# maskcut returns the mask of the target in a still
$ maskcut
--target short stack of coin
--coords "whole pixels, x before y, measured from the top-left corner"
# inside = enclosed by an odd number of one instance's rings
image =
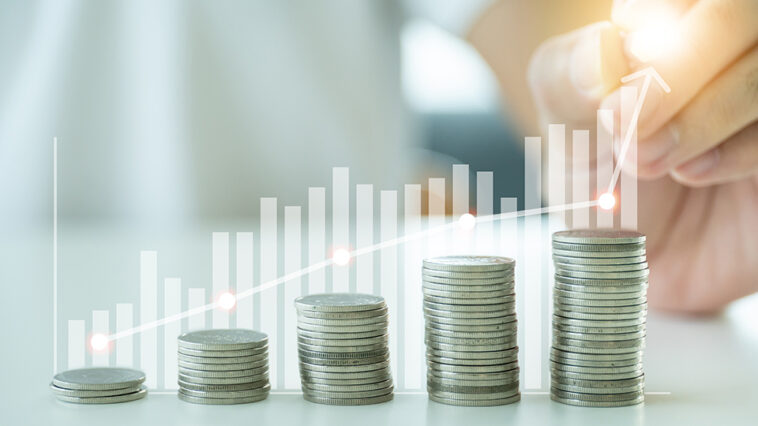
[[[55,375],[50,386],[56,397],[61,401],[82,404],[102,404],[126,402],[144,398],[148,391],[142,384],[145,380],[145,375],[141,371],[125,368],[101,367],[103,368],[85,368],[66,371]]]
[[[388,332],[388,311],[383,298],[366,294],[334,293],[307,295],[294,300],[298,316],[298,347],[301,383],[305,399],[312,402],[333,405],[364,405],[385,402],[393,399],[393,382],[389,365]]]
[[[198,404],[221,405],[249,403],[263,400],[267,397],[270,389],[268,370],[268,338],[266,334],[257,331],[244,329],[209,329],[184,333],[178,337],[178,354],[179,388],[178,397],[185,401]]]
[[[517,337],[517,323],[515,309],[514,278],[515,260],[503,257],[477,256],[447,256],[423,260],[423,283],[427,369],[427,389],[431,400],[446,404],[464,406],[492,406],[512,403],[520,400]]]
[[[553,346],[550,353],[551,367],[551,399],[566,404],[594,407],[614,407],[638,404],[644,400],[644,376],[642,362],[646,331],[646,295],[649,271],[646,259],[645,236],[634,231],[612,230],[573,230],[554,233],[552,242],[555,273],[553,330]]]

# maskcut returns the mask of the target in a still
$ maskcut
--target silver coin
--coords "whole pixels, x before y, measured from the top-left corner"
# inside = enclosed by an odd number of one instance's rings
[[[644,325],[646,322],[646,318],[640,318],[628,320],[598,320],[576,319],[560,317],[554,314],[553,317],[553,324],[562,325],[598,328],[610,328],[627,327]]]
[[[298,337],[305,337],[314,339],[337,340],[344,339],[348,340],[368,338],[383,336],[387,334],[386,330],[381,329],[364,332],[325,332],[309,330],[298,328],[297,333]]]
[[[646,311],[620,314],[608,314],[586,313],[577,312],[561,310],[557,306],[554,310],[554,314],[561,317],[573,319],[592,320],[604,321],[611,320],[641,320],[646,318]]]
[[[561,364],[579,367],[592,367],[603,368],[626,367],[639,364],[642,362],[642,357],[621,360],[605,361],[594,361],[580,360],[560,357],[551,354],[550,360]]]
[[[424,300],[424,309],[432,309],[436,311],[455,312],[465,313],[474,317],[477,315],[485,316],[492,312],[499,313],[503,312],[511,308],[515,302],[515,296],[514,299],[504,303],[485,305],[455,305],[444,302],[439,303],[426,300]]]
[[[586,374],[607,374],[611,375],[618,374],[624,374],[638,372],[638,376],[641,372],[643,367],[641,363],[625,366],[603,367],[589,367],[570,365],[560,363],[551,360],[550,365],[553,373],[560,374],[564,372]]]
[[[475,407],[495,406],[513,404],[511,403],[519,402],[521,398],[520,393],[511,397],[502,399],[482,400],[464,400],[452,398],[446,398],[431,394],[428,396],[432,401],[448,405],[460,406]]]
[[[304,380],[318,379],[339,380],[349,380],[374,379],[391,376],[391,371],[386,365],[385,367],[366,371],[339,372],[329,371],[315,371],[301,368],[300,371],[301,378]]]
[[[609,306],[582,306],[562,303],[563,299],[559,297],[555,301],[554,305],[555,309],[559,309],[562,311],[567,311],[585,313],[590,313],[607,314],[611,315],[616,314],[624,314],[642,312],[647,310],[647,303],[637,305],[619,306],[607,307]]]
[[[460,338],[441,336],[433,334],[425,334],[425,342],[430,343],[442,343],[454,345],[475,346],[490,345],[497,348],[497,345],[505,346],[510,345],[510,347],[516,346],[517,338],[516,333],[503,337],[479,338]]]
[[[260,396],[266,394],[270,391],[270,384],[266,384],[265,386],[256,389],[236,390],[214,391],[210,391],[186,389],[180,389],[181,393],[187,396],[191,396],[201,398],[240,398]]]
[[[626,333],[604,334],[606,333],[584,333],[570,332],[554,329],[553,332],[553,336],[564,339],[570,339],[586,341],[619,341],[643,339],[646,335],[646,330],[641,331]]]
[[[383,375],[369,378],[349,379],[342,379],[340,378],[334,379],[315,377],[301,377],[301,381],[314,385],[334,385],[339,386],[362,385],[371,385],[373,384],[392,380],[391,374],[388,373]]]
[[[577,347],[583,349],[608,349],[606,350],[620,349],[639,348],[644,345],[644,338],[639,338],[626,340],[608,341],[604,341],[582,340],[558,337],[559,336],[553,336],[553,340],[554,344],[559,345]]]
[[[384,334],[376,337],[357,339],[318,339],[305,336],[298,336],[298,342],[310,345],[331,346],[361,346],[379,344],[386,344],[388,341],[388,335]]]
[[[464,312],[433,309],[426,306],[424,308],[424,315],[443,321],[443,318],[448,321],[457,321],[461,320],[474,321],[487,321],[491,319],[493,321],[498,321],[502,318],[515,314],[515,303],[505,304],[502,310],[498,311],[472,312]]]
[[[393,387],[393,381],[390,379],[382,381],[368,384],[346,385],[323,384],[313,383],[308,383],[304,382],[303,386],[311,390],[326,392],[360,392],[384,390]]]
[[[358,406],[361,405],[369,405],[387,402],[392,400],[394,396],[392,392],[385,395],[367,398],[348,398],[340,399],[327,397],[327,398],[306,394],[304,392],[304,399],[310,402],[328,405]]]
[[[638,344],[637,346],[613,348],[596,348],[584,346],[576,346],[563,344],[554,342],[552,346],[560,350],[591,354],[626,354],[640,351],[644,349],[644,343]]]
[[[340,366],[329,366],[317,365],[300,362],[299,365],[301,370],[321,372],[340,373],[350,373],[380,370],[390,365],[388,360],[379,363],[362,365]]]
[[[513,394],[519,391],[519,382],[517,381],[502,385],[470,386],[448,385],[442,384],[430,378],[427,382],[427,388],[429,392],[438,394],[446,393],[459,394],[462,396],[465,394],[479,394],[477,398],[470,399],[490,399],[494,396],[497,398],[507,397],[505,394]]]
[[[461,318],[432,315],[425,312],[424,316],[427,321],[438,324],[445,324],[463,326],[474,326],[497,325],[510,324],[516,321],[515,312],[508,313],[504,312],[502,316],[483,318],[473,318],[465,317]]]
[[[453,343],[439,342],[432,340],[426,340],[425,342],[428,348],[439,351],[454,351],[464,349],[471,352],[488,352],[508,350],[515,348],[517,339],[513,338],[499,343],[482,344],[478,345],[468,344],[462,345],[458,343]],[[452,340],[450,339],[441,338],[447,340]]]
[[[576,299],[591,300],[612,300],[617,301],[635,299],[647,296],[647,286],[641,287],[639,290],[623,289],[631,292],[602,292],[592,288],[585,292],[585,288],[577,289],[578,286],[568,285],[559,283],[555,283],[553,291],[554,297],[559,297],[572,300]],[[615,287],[610,289],[615,291]]]
[[[463,387],[492,387],[509,385],[515,382],[518,382],[520,373],[518,369],[508,372],[509,376],[504,378],[498,379],[466,380],[462,379],[457,376],[454,378],[444,378],[435,376],[431,374],[427,374],[427,383],[431,382],[438,386],[447,386],[454,387],[458,386]]]
[[[298,315],[298,322],[301,323],[311,324],[330,327],[356,326],[369,325],[380,323],[387,323],[388,317],[386,314],[382,316],[362,318],[352,319],[328,319],[312,318],[305,316]]]
[[[615,279],[602,279],[576,278],[559,275],[554,275],[555,283],[572,287],[567,290],[582,292],[632,292],[647,288],[648,282],[648,277]]]
[[[644,278],[649,276],[649,270],[645,269],[636,271],[599,272],[592,272],[572,270],[561,270],[556,267],[556,279],[575,278],[585,279],[604,280],[631,279]]]
[[[180,335],[177,341],[179,347],[191,349],[204,350],[238,350],[259,348],[268,344],[268,338],[266,334],[257,331],[245,329],[208,329],[188,332]]]
[[[554,293],[554,301],[559,299],[561,303],[568,305],[602,307],[632,306],[636,305],[645,304],[647,300],[646,296],[629,299],[587,299],[575,297],[565,297],[566,292],[561,291],[560,293]]]
[[[512,370],[518,366],[518,362],[514,361],[506,364],[488,365],[461,365],[443,364],[427,361],[427,367],[432,371],[463,373],[495,373],[504,372]]]
[[[299,361],[302,363],[306,363],[310,365],[333,366],[354,366],[371,364],[375,364],[386,361],[388,358],[388,354],[369,358],[329,358],[309,357],[299,353]]]
[[[555,260],[554,265],[556,270],[576,271],[593,272],[609,272],[630,271],[647,270],[648,266],[647,262],[618,264],[610,265],[599,265],[583,264],[565,263]]]
[[[219,364],[197,363],[178,360],[178,366],[183,368],[204,371],[233,371],[251,369],[267,366],[268,364],[268,359],[264,359],[259,361],[231,364]]]
[[[438,364],[458,365],[479,366],[496,365],[509,364],[518,361],[518,356],[514,355],[510,357],[497,358],[491,359],[459,359],[448,357],[440,357],[427,354],[426,358],[428,362],[432,362]]]
[[[179,380],[177,382],[180,388],[201,391],[231,391],[257,389],[262,388],[269,384],[269,379],[264,379],[256,382],[252,382],[236,384],[216,385],[210,385],[190,383]]]
[[[564,384],[566,383],[551,382],[551,387],[558,390],[569,392],[574,392],[587,394],[610,395],[634,392],[640,392],[644,391],[644,384],[633,385],[629,386],[621,386],[614,388],[589,388],[570,385]]]
[[[422,276],[425,277],[456,278],[473,279],[482,279],[505,278],[513,275],[513,269],[507,269],[499,271],[487,272],[476,272],[470,271],[466,272],[446,271],[437,270],[425,268],[422,268]]]
[[[432,356],[443,357],[448,357],[460,360],[472,359],[470,360],[479,359],[496,359],[509,358],[518,355],[519,347],[515,347],[506,350],[502,350],[485,352],[472,352],[459,350],[455,351],[436,350],[432,348],[427,348],[427,354]],[[461,349],[468,349],[466,348],[458,348]]]
[[[382,396],[392,392],[394,388],[393,384],[383,389],[364,391],[351,391],[347,392],[329,391],[322,391],[307,387],[304,384],[302,387],[303,393],[313,397],[322,398],[340,399],[359,398],[368,398]]]
[[[551,348],[550,356],[556,356],[561,358],[592,361],[612,361],[634,359],[639,359],[641,363],[643,355],[643,351],[621,354],[585,354],[565,351],[555,348]]]
[[[435,370],[427,369],[427,375],[436,378],[452,380],[471,381],[477,381],[490,380],[494,381],[501,380],[517,380],[520,371],[518,367],[517,367],[512,370],[501,372],[477,373],[453,372]]]
[[[551,377],[570,378],[584,380],[622,380],[635,378],[643,374],[643,370],[639,370],[621,373],[581,373],[558,370],[550,370]]]
[[[379,317],[388,314],[388,309],[385,305],[385,307],[373,310],[344,312],[327,312],[307,310],[299,310],[297,315],[311,318],[326,319],[354,319],[375,317]]]
[[[446,286],[471,287],[494,286],[500,286],[513,285],[514,280],[513,276],[508,276],[504,278],[491,278],[487,279],[483,278],[478,279],[456,278],[449,278],[429,276],[423,276],[423,284],[436,284]]]
[[[512,282],[490,285],[463,285],[441,284],[424,281],[422,285],[424,289],[449,292],[484,292],[486,293],[496,291],[510,290],[510,293],[513,293],[514,287],[514,283]]]
[[[363,357],[374,356],[387,351],[387,343],[382,343],[357,346],[335,346],[309,345],[299,341],[298,347],[301,352],[307,352],[320,353],[324,354],[323,357],[330,357],[334,358],[345,357]]]
[[[142,388],[139,390],[132,393],[113,396],[95,397],[79,397],[63,395],[56,395],[56,398],[61,401],[80,404],[106,404],[128,402],[144,398],[147,394],[147,388]]]
[[[612,389],[624,386],[630,386],[644,384],[645,379],[644,375],[630,379],[618,380],[599,380],[595,381],[591,380],[584,380],[556,377],[551,380],[557,383],[579,387],[592,388],[607,388]]]
[[[513,294],[513,288],[486,292],[458,292],[429,289],[425,287],[421,289],[424,296],[431,296],[448,298],[453,299],[470,299],[479,300],[483,298],[496,298],[509,296]]]
[[[583,265],[615,265],[631,263],[637,263],[646,262],[647,260],[646,256],[644,255],[634,257],[604,258],[579,257],[569,256],[560,256],[553,254],[554,261],[566,264]]]
[[[567,392],[552,388],[551,393],[561,398],[567,398],[588,401],[624,401],[637,398],[642,395],[642,391],[632,392],[627,393],[606,395],[586,394],[575,392]]]
[[[346,312],[363,311],[383,309],[386,305],[383,297],[373,295],[354,293],[324,293],[298,297],[295,301],[295,307],[300,310],[327,312]]]
[[[513,294],[501,297],[477,298],[460,298],[444,297],[424,294],[423,298],[424,302],[430,302],[439,304],[460,305],[485,305],[506,304],[515,302],[515,294]]]
[[[603,258],[634,258],[646,255],[646,250],[643,248],[633,250],[619,251],[589,251],[567,250],[553,248],[552,251],[554,256],[567,257]]]
[[[186,355],[182,353],[178,353],[178,360],[186,362],[204,364],[236,364],[254,362],[268,359],[268,353],[263,353],[258,355],[237,357],[207,357]]]
[[[576,244],[560,242],[554,242],[552,244],[552,249],[567,250],[578,252],[583,252],[587,251],[592,252],[623,252],[641,250],[645,249],[645,243],[625,244]]]
[[[106,367],[95,367],[70,370],[59,373],[53,377],[52,384],[60,388],[76,390],[104,390],[130,388],[138,388],[145,380],[145,374],[140,371],[128,368]]]
[[[646,239],[645,235],[635,231],[627,230],[603,229],[575,229],[570,230],[555,232],[552,237],[552,241],[559,242],[577,244],[633,244],[644,243]]]
[[[91,397],[102,397],[115,396],[134,393],[142,389],[147,389],[143,386],[131,387],[118,389],[104,390],[80,390],[61,388],[50,382],[50,388],[55,395],[60,395],[72,397],[80,397],[84,398]]]
[[[232,405],[250,403],[261,401],[267,398],[268,392],[256,396],[235,398],[208,398],[191,396],[186,394],[180,389],[177,395],[180,400],[196,404],[215,405]]]
[[[433,390],[429,390],[429,394],[439,398],[450,399],[455,399],[469,401],[499,400],[514,396],[519,394],[518,386],[515,386],[512,390],[504,392],[490,393],[462,393]]]
[[[386,334],[388,326],[387,322],[384,322],[372,324],[348,326],[328,326],[311,324],[302,322],[298,322],[298,328],[302,330],[307,330],[325,333],[334,333],[338,332],[347,333],[368,332],[373,331],[382,331],[382,334]]]
[[[515,260],[506,257],[488,256],[459,255],[453,256],[445,256],[432,258],[423,260],[423,267],[429,269],[444,271],[459,272],[487,272],[513,269],[515,265]]]
[[[508,323],[479,325],[463,325],[440,323],[427,319],[425,328],[429,330],[432,334],[451,337],[463,337],[467,338],[474,337],[502,337],[508,335],[515,334],[517,329],[517,322],[514,315],[513,320]]]
[[[553,329],[567,332],[589,334],[619,334],[641,332],[646,330],[646,324],[624,327],[600,327],[578,326],[574,326],[555,323]]]
[[[200,377],[190,376],[179,373],[178,378],[179,382],[189,383],[199,385],[225,385],[240,384],[253,383],[269,379],[268,371],[265,372],[250,376],[234,377]]]
[[[267,354],[268,348],[268,344],[259,348],[238,350],[201,350],[179,347],[178,348],[178,354],[183,355],[207,358],[235,358]]]
[[[226,371],[207,371],[187,368],[180,366],[178,368],[178,372],[184,376],[199,378],[228,378],[241,377],[256,376],[268,371],[268,365],[257,368]]]
[[[644,402],[644,394],[643,394],[636,398],[625,401],[586,401],[567,398],[562,398],[555,395],[551,394],[551,400],[564,404],[582,407],[593,407],[602,408],[619,407],[635,405]]]

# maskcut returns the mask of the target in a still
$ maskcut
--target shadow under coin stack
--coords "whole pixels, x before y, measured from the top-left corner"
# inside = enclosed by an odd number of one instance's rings
[[[143,398],[147,395],[147,389],[142,384],[145,380],[145,374],[141,371],[125,368],[105,367],[101,368],[86,368],[70,370],[56,374],[50,386],[54,394],[60,401],[82,404],[102,404],[128,402]]]
[[[268,395],[270,388],[268,372],[268,338],[266,334],[252,330],[242,329],[209,329],[184,333],[178,337],[178,343],[179,399],[196,404],[223,405],[249,403],[265,399]]]
[[[517,323],[515,311],[514,276],[514,260],[503,257],[473,256],[448,256],[423,260],[423,283],[427,369],[427,389],[431,400],[446,404],[464,406],[489,406],[509,404],[520,400],[517,336]]]
[[[642,361],[646,330],[646,295],[649,271],[646,261],[645,236],[634,231],[608,230],[570,230],[553,234],[553,257],[555,268],[553,332],[553,346],[550,353],[551,367],[551,399],[565,404],[593,407],[614,407],[638,404],[644,401],[644,377]]]
[[[305,295],[295,300],[298,317],[298,347],[301,383],[305,399],[312,402],[333,405],[366,405],[390,401],[393,397],[393,384],[389,362],[388,335],[388,311],[383,297],[361,294],[343,293]]]

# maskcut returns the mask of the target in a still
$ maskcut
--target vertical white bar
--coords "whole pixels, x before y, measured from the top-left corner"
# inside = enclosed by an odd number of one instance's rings
[[[373,186],[369,184],[358,184],[356,188],[356,248],[360,248],[372,245],[374,242],[374,225]],[[374,261],[374,254],[372,252],[360,255],[355,259],[356,263],[356,290],[360,293],[373,294],[374,269],[373,267]]]
[[[393,376],[398,383],[404,383],[403,378],[397,377],[398,361],[398,343],[397,338],[399,329],[398,316],[398,292],[397,283],[398,277],[397,254],[397,247],[393,246],[382,248],[380,253],[381,267],[380,273],[381,293],[385,300],[388,307],[389,321],[389,344]],[[381,191],[380,196],[380,240],[385,241],[397,238],[397,191]]]
[[[92,334],[99,333],[106,335],[104,336],[109,336],[109,311],[105,310],[92,310]],[[101,350],[92,349],[92,366],[110,366],[110,344]]]
[[[117,366],[130,367],[134,366],[133,353],[133,335],[120,337],[115,343],[116,358],[115,363]],[[118,333],[133,328],[133,305],[130,303],[118,303],[116,306],[116,332]]]
[[[523,262],[522,250],[519,250],[519,242],[518,229],[519,219],[515,218],[498,221],[500,224],[500,247],[501,253],[516,260],[515,273],[515,281],[516,307],[517,319],[524,319],[524,276],[523,271],[524,267]],[[517,212],[518,204],[518,199],[514,197],[500,198],[500,214],[513,213]],[[518,325],[522,331],[518,333],[517,338],[519,348],[519,358],[523,367],[525,357],[523,325]],[[520,369],[520,381],[523,381],[524,369]]]
[[[85,365],[85,351],[86,347],[85,338],[85,320],[68,320],[67,364],[69,369],[83,368]]]
[[[277,198],[260,198],[260,207],[261,226],[260,235],[260,286],[277,278],[278,271],[277,264]],[[267,334],[269,339],[269,357],[272,367],[269,373],[272,386],[279,388],[278,375],[278,366],[283,364],[283,360],[280,360],[278,350],[279,337],[277,333],[278,308],[277,288],[270,288],[260,293],[261,331]]]
[[[597,190],[594,199],[597,199],[601,193],[605,191],[612,177],[613,169],[613,143],[614,129],[607,129],[603,123],[614,123],[613,110],[602,109],[597,111],[597,128],[596,132],[597,136],[596,184]],[[607,210],[596,208],[596,222],[598,228],[613,228],[613,210]]]
[[[476,175],[477,194],[476,207],[476,216],[479,217],[489,216],[493,214],[493,209],[494,195],[493,172],[485,171],[479,171]],[[476,241],[475,252],[478,254],[487,255],[492,253],[493,249],[493,225],[492,220],[476,224]]]
[[[308,261],[310,265],[323,261],[325,257],[325,188],[321,187],[311,187],[309,191],[308,222]],[[325,291],[325,269],[321,268],[309,273],[308,278],[308,293],[321,293]]]
[[[462,164],[455,164],[453,167],[453,207],[452,205],[454,219],[457,219],[461,215],[469,212],[469,166]]]
[[[524,274],[525,290],[524,319],[525,337],[524,341],[525,351],[524,361],[525,367],[525,388],[530,389],[540,389],[542,380],[542,293],[542,272],[541,268],[542,250],[542,228],[540,215],[534,215],[526,218],[525,225],[526,229],[525,248],[525,263]],[[526,137],[525,142],[525,189],[524,193],[525,210],[541,208],[541,137]]]
[[[254,236],[253,232],[237,232],[236,237],[236,295],[251,291],[253,286],[254,256]],[[254,328],[253,319],[253,297],[244,297],[237,300],[236,313],[236,327],[250,329]]]
[[[589,131],[585,130],[574,130],[572,133],[572,143],[573,147],[572,160],[572,202],[575,203],[589,201],[590,170],[589,155]],[[590,223],[589,220],[589,208],[573,209],[572,222],[572,228],[588,228]]]
[[[157,320],[157,251],[141,251],[140,256],[140,323],[143,324]],[[146,374],[145,386],[152,389],[157,388],[157,335],[156,328],[145,330],[140,333],[140,369]]]
[[[205,297],[206,290],[203,288],[190,288],[188,291],[188,309],[192,310],[193,309],[198,308],[206,304],[206,295]],[[188,318],[188,323],[187,330],[205,329],[205,319],[206,315],[205,312],[200,312],[192,314]]]
[[[229,290],[229,232],[212,232],[212,296],[215,302],[221,294]],[[221,309],[213,309],[212,314],[212,328],[229,328],[229,312]]]
[[[423,317],[421,282],[421,273],[422,263],[420,249],[420,241],[414,239],[404,245],[404,310],[403,318],[404,342],[404,353],[405,357],[403,365],[404,385],[405,389],[421,389],[422,385],[420,371],[426,371],[423,367],[424,363],[420,342],[423,342],[423,330],[424,326]],[[404,235],[411,235],[421,231],[421,185],[409,184],[404,186]]]
[[[279,337],[284,339],[284,388],[289,389],[296,389],[300,387],[300,381],[298,370],[297,338],[296,334],[297,324],[297,315],[293,304],[295,299],[301,295],[301,280],[299,276],[285,282],[285,303],[283,308],[285,312],[283,334]],[[301,208],[297,206],[285,206],[284,219],[284,275],[294,272],[302,268],[301,227]]]
[[[621,196],[620,209],[620,222],[621,228],[634,230],[637,229],[637,213],[638,201],[636,172],[637,168],[637,128],[629,128],[629,126],[637,100],[637,87],[624,86],[621,88],[620,117],[620,131],[622,136],[631,131],[632,135],[627,153],[624,161],[625,163],[620,176],[620,184]]]
[[[566,204],[566,160],[567,156],[565,142],[565,125],[561,124],[550,124],[548,130],[548,206],[555,206]],[[554,266],[552,261],[548,261],[548,281],[546,302],[547,313],[546,318],[549,323],[551,320],[553,311],[552,294],[553,296]],[[564,211],[559,211],[550,213],[549,218],[549,231],[554,232],[566,228],[566,215]]]
[[[445,208],[445,178],[429,178],[428,183],[429,188],[428,192],[429,199],[428,199],[430,222],[429,226],[433,228],[432,220],[438,221],[438,224],[444,224]]]
[[[164,324],[164,389],[177,389],[178,368],[177,361],[177,338],[181,332],[181,321],[172,321]],[[164,278],[164,317],[169,317],[181,313],[181,282],[180,278]]]
[[[349,230],[349,168],[345,167],[333,167],[333,179],[332,186],[333,190],[332,209],[333,229],[332,250],[340,248],[350,251]],[[332,269],[333,278],[332,283],[334,292],[345,292],[349,291],[349,279],[350,263],[344,266],[334,265]],[[329,289],[329,283],[327,283],[327,289]]]

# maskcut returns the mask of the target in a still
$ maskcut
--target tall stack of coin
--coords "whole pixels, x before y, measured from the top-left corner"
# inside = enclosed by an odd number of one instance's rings
[[[646,294],[649,271],[646,259],[645,236],[637,232],[618,230],[573,230],[554,233],[552,242],[555,273],[553,331],[553,346],[550,353],[551,367],[551,399],[570,405],[597,407],[613,407],[637,404],[644,400],[644,377],[642,361],[646,330]]]
[[[256,331],[244,329],[209,329],[184,333],[178,337],[178,352],[179,388],[178,397],[185,401],[199,404],[220,405],[250,403],[265,399],[268,395],[270,388],[268,376],[268,338],[266,334]]]
[[[101,367],[103,368],[85,368],[66,371],[55,375],[50,386],[56,397],[61,401],[82,404],[102,404],[126,402],[144,398],[148,391],[142,384],[145,380],[145,375],[141,371],[125,368]]]
[[[424,311],[426,322],[427,387],[430,399],[446,404],[468,406],[488,406],[509,404],[520,400],[517,336],[517,323],[515,311],[514,276],[515,260],[503,257],[475,256],[447,256],[423,260],[423,279]]]
[[[364,405],[385,402],[393,399],[393,384],[389,362],[388,337],[388,311],[383,297],[362,294],[335,293],[303,296],[295,300],[298,317],[298,347],[300,366],[301,384],[305,399],[312,402],[334,405]]]

